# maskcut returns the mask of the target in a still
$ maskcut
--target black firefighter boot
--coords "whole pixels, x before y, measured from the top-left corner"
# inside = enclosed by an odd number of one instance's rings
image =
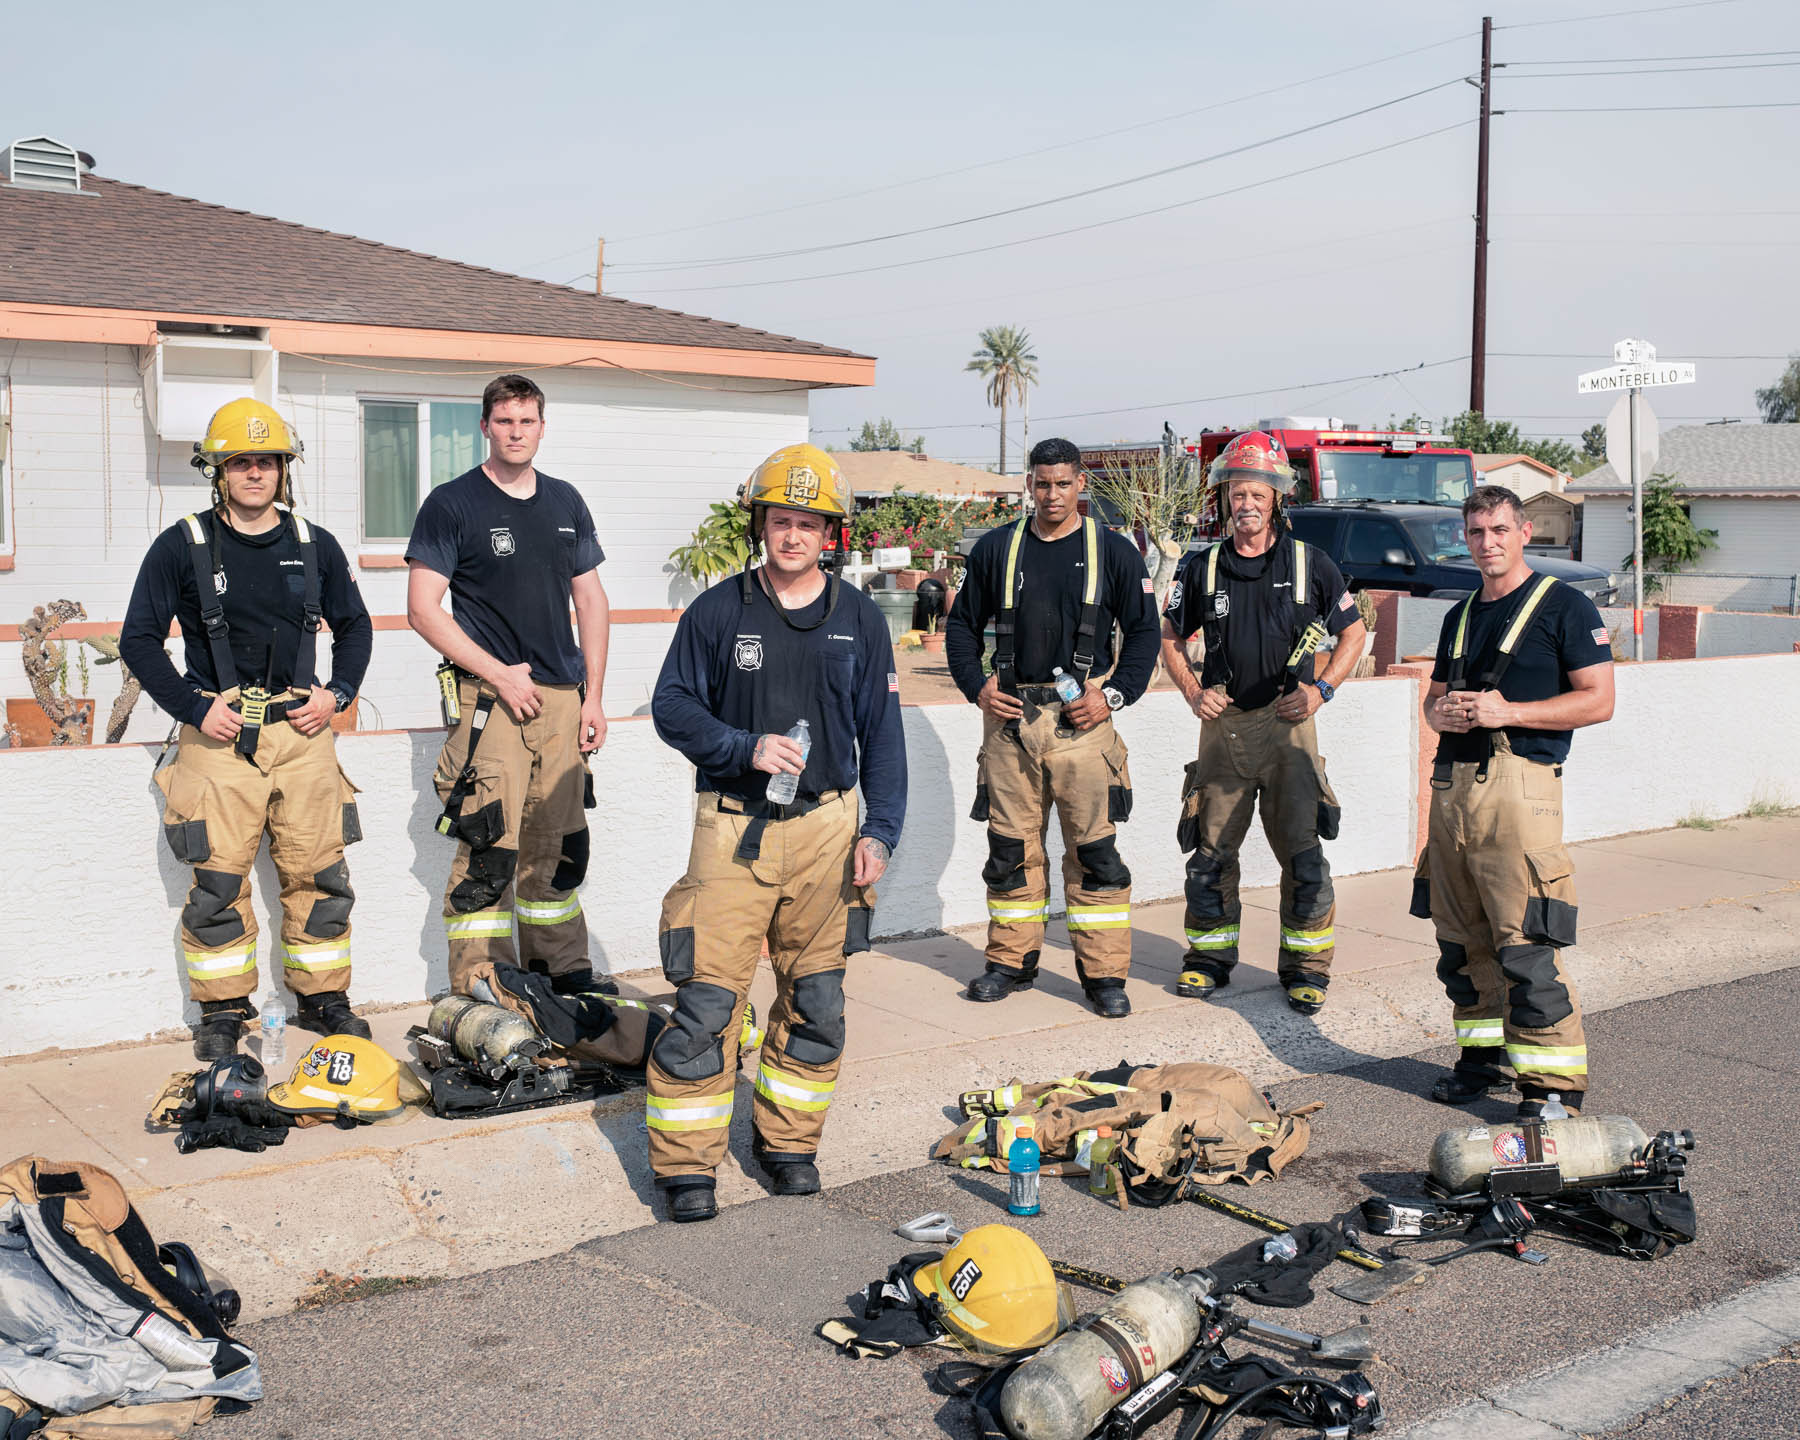
[[[591,968],[585,968],[550,976],[552,992],[557,995],[570,996],[593,993],[615,996],[619,993],[617,984],[609,977],[603,977],[597,980]]]
[[[226,1058],[236,1053],[243,1023],[257,1016],[256,1008],[247,996],[220,1001],[201,1002],[201,1018],[194,1031],[193,1051],[197,1060],[209,1063]]]
[[[757,1161],[770,1181],[771,1192],[776,1195],[798,1196],[817,1194],[821,1189],[821,1179],[816,1166],[814,1154],[795,1152],[773,1152],[765,1150],[758,1142],[753,1148]]]
[[[1126,994],[1123,980],[1113,979],[1103,979],[1084,984],[1084,990],[1090,1003],[1097,1014],[1104,1018],[1125,1018],[1131,1014],[1131,1004]]]
[[[1034,985],[1038,967],[1038,951],[1027,954],[1023,967],[1017,970],[988,961],[984,971],[969,982],[966,991],[967,998],[978,1002],[989,1003],[998,1001],[1014,991],[1029,989]]]
[[[664,1190],[670,1219],[676,1223],[690,1223],[714,1219],[717,1215],[714,1179],[710,1176],[675,1177],[658,1185]]]
[[[311,995],[300,995],[294,1022],[298,1027],[323,1035],[341,1034],[366,1039],[372,1038],[369,1025],[354,1013],[344,992],[335,991]]]

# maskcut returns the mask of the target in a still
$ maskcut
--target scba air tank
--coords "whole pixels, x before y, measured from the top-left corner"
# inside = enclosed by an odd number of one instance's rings
[[[1631,1117],[1608,1115],[1546,1121],[1542,1128],[1542,1162],[1557,1164],[1565,1182],[1614,1174],[1640,1157],[1650,1138]],[[1514,1124],[1460,1128],[1441,1132],[1432,1147],[1429,1163],[1430,1177],[1452,1194],[1480,1189],[1492,1171],[1531,1162],[1530,1143],[1523,1126]]]
[[[1066,1332],[1018,1367],[1006,1382],[1001,1395],[1001,1412],[1009,1434],[1020,1440],[1080,1440],[1090,1434],[1104,1415],[1187,1353],[1200,1335],[1203,1300],[1211,1289],[1209,1277],[1196,1273],[1158,1276],[1131,1284],[1088,1326]]]
[[[426,1023],[429,1034],[450,1044],[458,1056],[471,1063],[510,1069],[537,1058],[548,1047],[545,1039],[526,1019],[510,1010],[453,993],[436,1001]]]

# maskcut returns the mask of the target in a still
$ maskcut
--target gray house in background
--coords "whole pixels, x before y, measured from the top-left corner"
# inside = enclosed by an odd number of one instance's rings
[[[1684,490],[1695,525],[1717,531],[1717,544],[1683,574],[1693,576],[1666,587],[1665,598],[1680,603],[1700,603],[1731,610],[1788,610],[1794,603],[1795,577],[1800,571],[1800,424],[1766,425],[1686,425],[1663,432],[1656,472],[1670,474]],[[1609,463],[1570,482],[1566,494],[1583,496],[1583,559],[1617,573],[1627,568],[1632,545],[1629,476],[1620,476]]]

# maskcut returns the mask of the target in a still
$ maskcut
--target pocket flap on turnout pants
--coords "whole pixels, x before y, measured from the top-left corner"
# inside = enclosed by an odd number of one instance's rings
[[[1566,847],[1560,845],[1526,852],[1526,859],[1536,881],[1541,886],[1547,888],[1571,876],[1573,869]]]

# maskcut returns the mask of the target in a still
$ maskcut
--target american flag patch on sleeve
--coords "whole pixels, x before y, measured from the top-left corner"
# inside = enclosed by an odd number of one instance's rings
[[[1149,577],[1145,577],[1142,581],[1143,592],[1147,594],[1154,594],[1154,586],[1152,581]]]
[[[1610,635],[1608,630],[1603,626],[1595,629],[1591,632],[1593,640],[1597,645],[1610,646]]]
[[[1341,597],[1338,603],[1338,608],[1346,610],[1355,610],[1355,603],[1353,598],[1349,592],[1345,592]]]
[[[888,679],[888,690],[893,693],[897,693],[899,688],[897,672],[890,672]]]

